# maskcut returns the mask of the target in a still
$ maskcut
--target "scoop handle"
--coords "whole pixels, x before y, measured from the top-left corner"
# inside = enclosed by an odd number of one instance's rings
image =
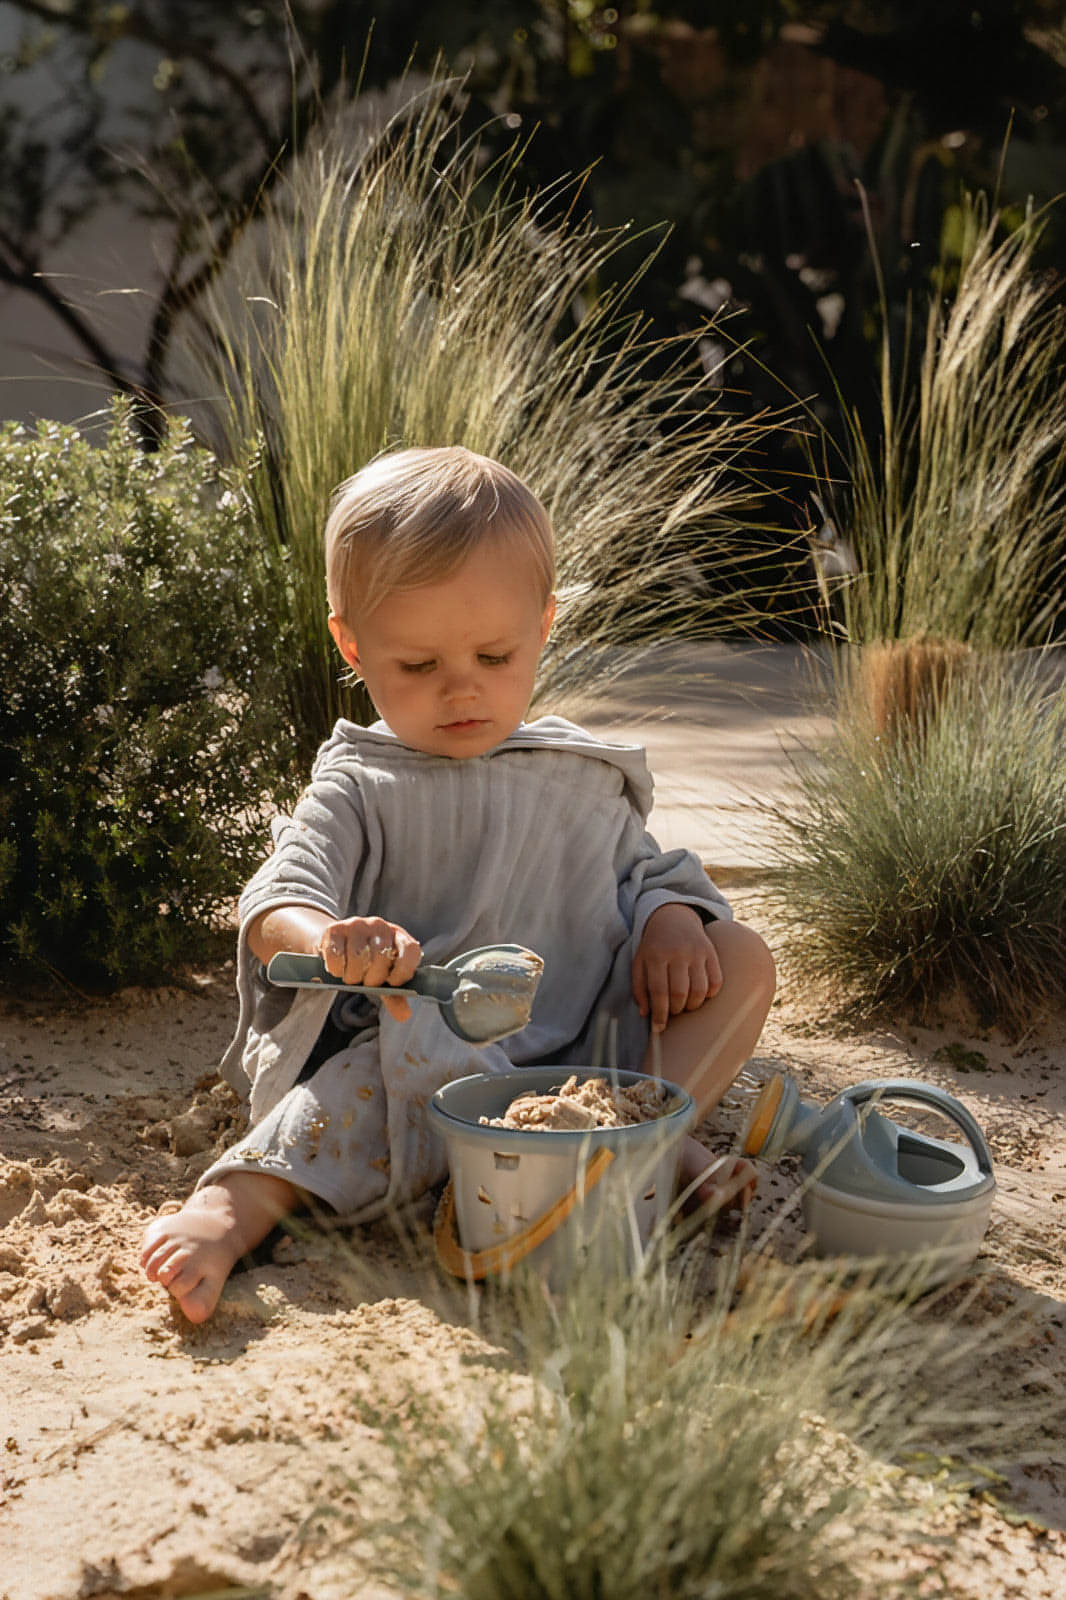
[[[886,1079],[869,1081],[845,1090],[840,1097],[858,1106],[876,1097],[879,1102],[887,1099],[907,1101],[928,1106],[942,1113],[954,1122],[969,1140],[981,1171],[987,1175],[992,1176],[992,1158],[981,1128],[968,1110],[952,1096],[939,1087],[905,1080]]]
[[[405,984],[374,986],[347,983],[330,973],[319,956],[295,952],[277,952],[267,964],[267,979],[276,986],[329,988],[340,991],[377,996],[396,996],[410,990],[424,997],[440,1001],[449,1000],[458,983],[455,974],[446,969],[428,964],[422,964]]]

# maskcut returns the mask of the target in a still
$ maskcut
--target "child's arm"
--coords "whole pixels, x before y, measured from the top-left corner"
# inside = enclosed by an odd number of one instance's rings
[[[722,975],[716,950],[706,935],[702,918],[691,905],[674,902],[660,906],[647,917],[633,964],[633,993],[642,1017],[650,1014],[652,1031],[657,1034],[664,1030],[671,1015],[698,1008],[722,987]]]
[[[316,907],[296,903],[268,908],[248,925],[247,936],[250,949],[265,966],[279,950],[320,955],[328,971],[345,982],[373,986],[403,984],[413,975],[422,955],[420,944],[400,926],[377,917],[353,917],[337,920]],[[397,1020],[405,1020],[411,1015],[409,1001],[399,997],[382,999],[382,1003]]]

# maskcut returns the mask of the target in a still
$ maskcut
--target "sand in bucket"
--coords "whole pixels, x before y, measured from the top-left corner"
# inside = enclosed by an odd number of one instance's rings
[[[551,1288],[562,1288],[574,1272],[591,1264],[633,1270],[657,1229],[664,1227],[672,1206],[683,1137],[695,1120],[695,1102],[681,1087],[642,1073],[564,1066],[471,1076],[443,1086],[428,1106],[431,1124],[445,1141],[451,1173],[452,1200],[443,1205],[437,1228],[438,1251],[444,1264],[461,1277],[503,1276],[524,1260],[546,1273]],[[580,1126],[545,1126],[529,1096],[555,1095],[572,1078],[576,1089],[561,1117]],[[613,1091],[643,1108],[641,1121],[588,1125],[589,1114],[611,1100]],[[519,1096],[531,1109],[518,1128],[499,1125]],[[661,1096],[661,1114],[648,1116],[652,1096]]]

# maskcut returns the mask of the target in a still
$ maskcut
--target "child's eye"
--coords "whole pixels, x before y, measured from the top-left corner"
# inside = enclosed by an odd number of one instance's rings
[[[401,663],[401,671],[405,673],[422,674],[429,672],[436,665],[435,661],[431,659],[426,661],[418,662],[405,662]]]
[[[501,666],[507,664],[511,658],[511,652],[500,655],[483,654],[479,655],[479,660],[483,665],[490,666]]]

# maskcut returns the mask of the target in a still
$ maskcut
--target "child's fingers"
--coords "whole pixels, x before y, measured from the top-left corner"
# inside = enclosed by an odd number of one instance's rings
[[[363,981],[374,986],[391,985],[402,985],[410,980],[421,958],[421,946],[401,929],[393,927],[388,936],[374,936],[368,946],[370,961]],[[387,944],[380,941],[385,937],[389,938]]]
[[[685,1010],[689,992],[689,979],[688,962],[675,961],[668,964],[664,962],[649,965],[649,994],[652,1031],[659,1032],[664,1030],[671,1015],[676,1015]]]
[[[691,1011],[699,1009],[707,999],[709,991],[708,976],[704,961],[694,961],[688,969],[689,987],[684,1009]]]
[[[394,927],[394,942],[397,953],[387,980],[390,984],[400,984],[408,982],[413,975],[422,957],[422,949],[420,943],[400,927]]]
[[[328,971],[344,983],[357,984],[365,982],[369,961],[368,932],[362,918],[330,924],[323,932],[318,947],[318,951]]]
[[[392,975],[400,953],[398,942],[399,930],[393,925],[376,920],[368,926],[365,950],[365,964],[363,977],[357,981],[373,986],[379,986],[396,981]]]

